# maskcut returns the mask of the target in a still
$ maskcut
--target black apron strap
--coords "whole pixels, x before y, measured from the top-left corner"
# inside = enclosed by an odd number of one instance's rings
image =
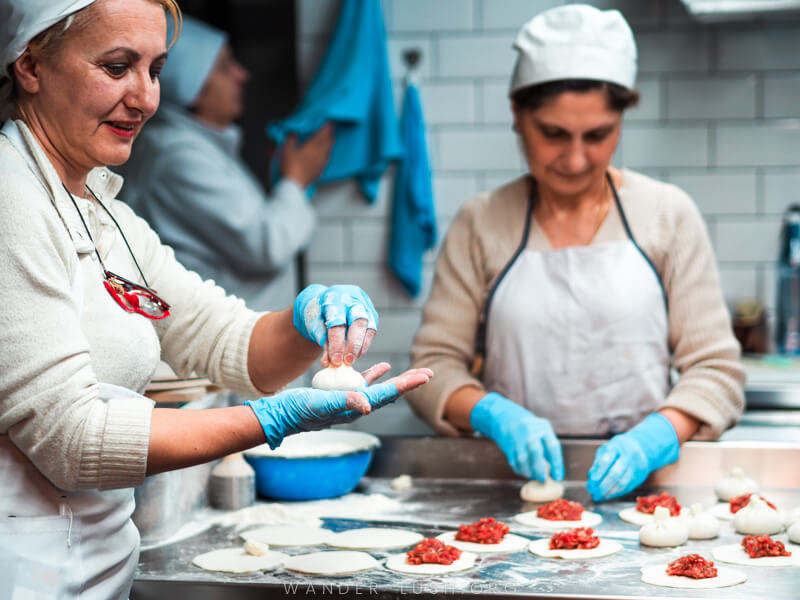
[[[535,179],[530,177],[530,189],[522,238],[518,247],[510,259],[501,271],[489,291],[479,320],[475,342],[475,352],[470,373],[476,377],[482,377],[486,348],[486,338],[489,313],[493,298],[500,284],[517,259],[526,247],[528,242],[536,196],[537,185]]]

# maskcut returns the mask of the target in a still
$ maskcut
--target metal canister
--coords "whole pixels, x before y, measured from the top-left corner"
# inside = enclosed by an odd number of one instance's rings
[[[209,480],[209,502],[214,508],[232,510],[252,505],[255,500],[255,473],[252,468],[244,459],[241,453],[235,453],[224,458],[212,471]]]

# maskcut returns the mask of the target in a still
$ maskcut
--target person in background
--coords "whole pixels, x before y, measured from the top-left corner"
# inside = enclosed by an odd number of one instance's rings
[[[184,16],[182,33],[161,73],[161,106],[147,128],[140,135],[128,161],[117,169],[125,178],[127,186],[120,197],[153,227],[163,242],[173,248],[181,264],[214,281],[256,310],[269,310],[289,303],[298,289],[293,259],[312,239],[316,218],[304,190],[324,171],[333,142],[333,125],[325,125],[301,145],[294,135],[280,148],[281,179],[269,197],[240,157],[241,132],[235,123],[243,111],[244,88],[249,73],[237,62],[223,32],[189,16]]]
[[[529,173],[464,205],[449,231],[438,258],[433,286],[412,349],[412,365],[436,370],[435,382],[408,395],[412,407],[443,435],[456,435],[476,431],[495,441],[519,475],[540,480],[565,476],[559,436],[613,436],[599,448],[587,476],[587,488],[595,502],[623,495],[642,483],[652,471],[677,460],[681,443],[688,439],[714,439],[738,420],[743,408],[744,375],[707,230],[694,202],[679,188],[610,164],[620,138],[624,110],[637,104],[635,41],[621,13],[574,3],[543,12],[521,27],[514,46],[519,53],[509,88],[513,120]],[[673,385],[670,375],[673,366],[680,378]]]
[[[127,599],[138,559],[139,535],[130,518],[135,504],[133,490],[148,475],[201,463],[264,443],[276,448],[287,435],[347,422],[376,409],[430,378],[430,370],[414,370],[354,393],[291,389],[264,398],[304,371],[323,351],[323,363],[339,365],[367,352],[379,321],[368,295],[355,286],[310,286],[300,293],[291,308],[270,313],[255,312],[213,283],[184,268],[147,224],[115,197],[123,181],[102,165],[124,163],[138,134],[159,103],[159,73],[167,56],[167,14],[179,24],[179,12],[174,0],[0,0],[0,114],[4,114],[0,140],[0,303],[4,306],[0,345],[0,597]],[[207,410],[157,409],[142,393],[161,356],[178,373],[196,372],[250,400],[245,405]],[[390,368],[383,362],[363,372],[370,385]]]

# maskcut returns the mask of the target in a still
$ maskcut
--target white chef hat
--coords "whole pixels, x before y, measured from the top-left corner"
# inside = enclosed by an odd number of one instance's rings
[[[21,56],[31,39],[62,19],[94,2],[96,0],[0,0],[0,67],[2,71],[0,78],[10,76],[9,66]]]
[[[211,26],[188,15],[184,15],[180,37],[169,50],[168,57],[160,74],[161,100],[182,106],[187,107],[196,99],[213,67],[221,48],[227,40],[227,34]],[[171,39],[174,23],[169,19],[168,39]]]
[[[520,29],[513,46],[519,52],[511,81],[510,94],[524,87],[546,82],[568,79],[587,79],[611,82],[629,89],[633,88],[636,76],[637,51],[632,31],[621,13],[616,10],[601,10],[585,4],[571,4],[550,9],[541,13],[529,21]]]

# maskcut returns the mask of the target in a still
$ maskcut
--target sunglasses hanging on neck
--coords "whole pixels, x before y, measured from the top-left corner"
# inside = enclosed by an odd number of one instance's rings
[[[121,228],[112,214],[104,205],[96,194],[87,186],[85,187],[111,219],[122,237],[125,244],[142,279],[144,287],[110,271],[105,267],[86,223],[73,196],[62,182],[62,186],[68,194],[78,214],[82,224],[94,247],[94,251],[103,272],[103,283],[106,289],[112,297],[125,311],[139,314],[154,320],[162,319],[170,315],[170,306],[156,294],[154,290],[150,289],[146,279]]]

